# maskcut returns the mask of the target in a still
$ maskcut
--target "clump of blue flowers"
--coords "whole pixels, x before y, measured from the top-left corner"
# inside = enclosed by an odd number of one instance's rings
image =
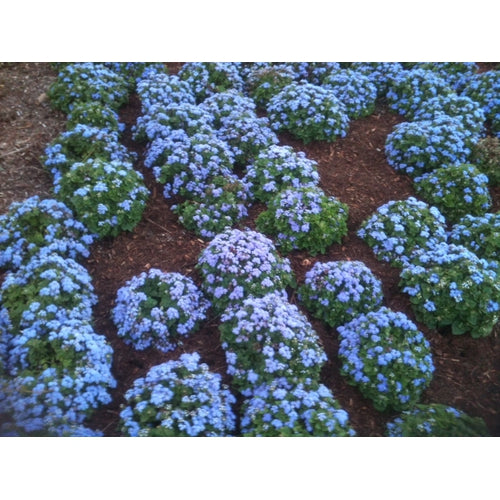
[[[245,176],[245,181],[250,184],[250,188],[256,200],[264,202],[269,202],[283,187],[292,187],[296,188],[304,186],[316,186],[319,181],[319,174],[317,168],[317,162],[306,157],[305,153],[301,151],[296,152],[291,146],[272,145],[267,148],[262,150],[250,165],[248,165]]]
[[[115,305],[112,311],[112,318],[118,329],[117,333],[125,342],[138,350],[142,350],[153,347],[163,352],[167,352],[182,344],[182,339],[188,336],[198,328],[201,321],[206,318],[206,312],[210,304],[190,278],[176,272],[167,273],[155,268],[134,277],[118,290]]]
[[[372,401],[375,408],[380,411],[391,410],[399,411],[410,408],[417,402],[431,381],[434,367],[429,343],[411,320],[403,313],[393,311],[385,306],[375,310],[358,316],[338,329],[340,343],[339,357],[342,362],[341,373],[351,385],[357,386],[363,395]]]
[[[260,297],[274,291],[280,291],[284,293],[287,286],[294,285],[295,281],[289,260],[280,256],[271,240],[259,232],[245,228],[244,230],[236,229],[227,229],[213,238],[201,253],[196,266],[202,277],[202,288],[209,297],[215,310],[222,313],[230,304],[238,304],[245,298],[251,296]]]
[[[249,95],[260,109],[266,109],[271,99],[276,95],[284,88],[294,82],[296,75],[292,68],[284,64],[279,65],[268,65],[261,67],[255,67],[251,70],[246,78],[244,83],[245,89]]]
[[[469,332],[473,338],[488,336],[500,317],[500,281],[497,262],[481,259],[474,253],[462,246],[443,242],[430,249],[421,249],[414,252],[410,261],[404,264],[401,274],[400,286],[403,292],[408,294],[417,319],[430,328],[451,327],[452,334],[459,335]]]
[[[332,90],[324,87],[304,82],[295,82],[285,87],[277,94],[271,98],[267,107],[267,111],[271,126],[276,132],[287,131],[306,143],[322,140],[332,142],[339,137],[346,137],[349,125],[349,118],[344,105]]]
[[[245,400],[242,407],[241,431],[243,436],[276,437],[298,437],[302,436],[347,437],[357,435],[349,422],[349,415],[339,404],[330,390],[322,384],[310,379],[302,381],[279,378],[254,390],[252,397]]]
[[[439,115],[432,120],[423,120],[411,122],[404,122],[396,125],[386,139],[385,152],[388,163],[397,170],[414,177],[445,165],[459,164],[467,162],[473,145],[476,140],[471,132],[464,127],[463,121],[459,118],[446,115]]]
[[[78,219],[93,233],[101,238],[107,236],[115,236],[123,231],[130,231],[140,222],[150,191],[145,187],[143,177],[141,173],[133,169],[132,164],[119,160],[108,161],[97,158],[92,158],[85,161],[74,163],[68,172],[57,179],[54,190],[56,197],[70,207]]]
[[[377,89],[377,96],[385,96],[393,79],[401,72],[404,71],[403,66],[397,62],[355,62],[351,64],[351,69],[362,73],[367,76]]]
[[[115,110],[99,102],[95,102],[85,102],[76,104],[68,115],[66,124],[68,130],[74,129],[76,127],[81,124],[101,129],[105,129],[121,133],[125,130],[125,124],[120,122],[118,114]]]
[[[227,309],[221,317],[220,331],[222,344],[226,357],[228,374],[233,377],[233,385],[245,396],[250,396],[256,387],[281,377],[319,380],[320,371],[327,358],[318,335],[304,314],[294,305],[288,302],[287,297],[280,293],[270,293],[261,297],[248,297],[241,302]]]
[[[63,203],[53,199],[41,199],[36,195],[21,202],[13,202],[10,206],[8,212],[0,216],[0,267],[7,267],[11,269],[17,269],[43,248],[48,252],[54,252],[70,258],[89,257],[89,248],[93,241],[93,236],[82,223],[74,219],[72,211]]]
[[[357,233],[372,249],[378,259],[387,262],[396,267],[400,267],[410,256],[414,249],[433,245],[447,240],[446,220],[437,208],[429,205],[413,197],[404,200],[390,201],[377,209],[375,213],[363,222]]]
[[[227,387],[221,383],[221,376],[210,371],[208,365],[202,363],[199,354],[195,352],[190,354],[182,354],[178,360],[171,360],[151,368],[145,376],[135,380],[132,387],[125,393],[125,401],[120,414],[122,431],[125,435],[135,437],[218,437],[231,435],[235,428],[236,418],[232,408],[236,400]]]
[[[245,115],[246,114],[255,114],[256,106],[252,99],[234,88],[231,88],[225,91],[214,93],[201,102],[199,108],[212,117],[215,129],[220,128],[226,118],[233,114]]]
[[[298,289],[298,297],[301,303],[316,317],[324,321],[331,327],[337,327],[351,320],[359,314],[368,312],[381,306],[383,298],[382,283],[362,261],[331,261],[326,263],[316,262],[310,270],[306,273],[304,282]]]
[[[413,67],[416,69],[423,69],[432,71],[447,82],[450,87],[457,92],[462,90],[464,86],[468,83],[469,79],[475,75],[479,68],[476,63],[472,62],[421,62],[423,63],[418,63]]]
[[[462,217],[468,214],[477,216],[485,214],[492,205],[492,199],[488,187],[488,177],[471,164],[461,164],[440,167],[414,179],[415,190],[418,195],[429,203],[437,207],[444,216],[451,222],[456,222]]]
[[[315,186],[284,189],[269,201],[267,210],[261,213],[256,220],[256,225],[259,231],[275,238],[276,244],[284,253],[288,253],[296,249],[309,251],[313,255],[320,253],[325,253],[327,248],[334,243],[340,243],[342,239],[347,233],[348,206],[333,196],[327,196],[321,188]]]
[[[412,409],[404,412],[394,420],[387,423],[386,435],[389,437],[489,437],[490,433],[483,419],[479,417],[471,417],[464,412],[448,405],[433,403],[435,404],[418,404]]]

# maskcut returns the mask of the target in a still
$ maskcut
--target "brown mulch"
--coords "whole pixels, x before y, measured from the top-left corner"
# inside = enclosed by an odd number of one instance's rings
[[[195,267],[199,254],[207,243],[182,227],[170,209],[172,203],[163,198],[162,189],[142,163],[144,147],[130,139],[130,128],[140,112],[140,101],[133,95],[128,105],[121,110],[121,119],[128,125],[123,142],[140,155],[136,168],[143,173],[151,195],[142,220],[133,231],[95,243],[85,264],[91,275],[99,301],[94,311],[96,331],[106,336],[114,350],[113,370],[118,386],[112,393],[113,403],[99,409],[89,421],[89,426],[103,431],[106,436],[119,436],[119,414],[124,392],[137,377],[144,376],[150,367],[167,360],[176,358],[183,352],[199,351],[202,359],[229,384],[224,354],[219,341],[217,317],[212,316],[182,346],[170,353],[164,354],[151,350],[139,352],[125,345],[117,335],[110,314],[118,288],[133,276],[152,267],[181,272],[200,282]],[[292,252],[289,256],[298,282],[317,260],[361,260],[382,280],[386,305],[407,315],[415,321],[408,299],[398,288],[399,270],[376,260],[370,248],[355,235],[359,225],[381,205],[389,201],[414,195],[411,179],[395,172],[385,161],[384,143],[393,126],[404,119],[392,113],[381,103],[371,116],[351,122],[348,136],[333,143],[314,143],[306,145],[284,133],[280,137],[281,143],[291,145],[318,162],[322,188],[330,195],[334,195],[349,206],[349,232],[341,244],[332,245],[324,255],[312,257],[306,252]],[[50,178],[40,165],[39,158],[45,146],[65,128],[65,116],[52,110],[43,96],[56,74],[49,65],[42,63],[0,64],[0,213],[4,213],[11,201],[23,199],[34,194],[50,197]],[[436,370],[430,387],[425,391],[422,401],[448,404],[485,420],[493,436],[500,436],[500,344],[498,329],[489,337],[481,339],[452,335],[430,330],[418,324],[431,343]],[[351,423],[359,436],[382,436],[386,422],[396,415],[379,412],[339,375],[337,332],[311,317],[310,319],[320,336],[329,360],[322,373],[322,382],[332,389],[339,403],[348,411]],[[255,228],[255,218],[264,207],[257,205],[250,210],[250,216],[240,224]],[[500,209],[500,192],[493,190],[495,211]],[[181,63],[171,63],[170,68],[173,73],[179,69]],[[292,290],[289,299],[300,307]]]

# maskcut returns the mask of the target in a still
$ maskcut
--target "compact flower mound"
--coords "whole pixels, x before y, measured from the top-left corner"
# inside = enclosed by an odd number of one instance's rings
[[[349,124],[349,118],[344,105],[336,96],[334,92],[324,87],[304,82],[288,84],[276,95],[271,98],[267,107],[267,111],[271,126],[276,131],[287,131],[306,143],[313,141],[324,141],[333,142],[339,137],[346,137]]]
[[[297,152],[290,146],[273,145],[262,150],[254,160],[254,161],[247,166],[245,177],[245,181],[249,183],[253,194],[256,200],[266,203],[284,187],[289,187],[316,186],[319,181],[318,167],[317,162],[306,157],[305,153],[301,151]]]
[[[201,363],[199,353],[182,354],[179,359],[166,362],[151,368],[145,377],[135,380],[132,387],[125,393],[125,402],[120,413],[122,430],[125,435],[136,437],[218,437],[231,435],[235,427],[236,419],[231,406],[237,401],[227,387],[221,383],[221,375],[211,372],[205,363]]]
[[[447,82],[450,87],[457,92],[463,90],[463,88],[479,69],[478,65],[473,62],[424,62],[415,64],[415,69],[423,69],[432,71]]]
[[[404,412],[398,417],[392,421],[387,423],[387,427],[386,436],[391,437],[490,437],[489,431],[483,419],[478,417],[471,417],[462,411],[450,406],[442,404],[418,404],[412,409]]]
[[[452,334],[459,335],[469,332],[473,339],[489,335],[500,317],[500,279],[497,262],[481,259],[465,247],[453,244],[440,243],[431,249],[420,249],[413,254],[412,259],[402,268],[400,285],[403,292],[408,294],[417,319],[430,328],[451,327]]]
[[[84,102],[75,105],[72,110],[68,115],[67,120],[67,129],[70,130],[81,124],[101,129],[105,129],[116,132],[121,133],[125,130],[125,124],[120,122],[119,119],[118,113],[109,107],[98,102]]]
[[[461,119],[444,115],[439,115],[432,120],[423,120],[412,122],[404,122],[396,125],[387,137],[385,145],[385,152],[388,163],[396,170],[406,174],[413,178],[425,173],[446,165],[462,164],[468,161],[475,140],[472,133],[465,128]]]
[[[247,76],[244,83],[246,91],[260,109],[266,109],[266,108],[273,96],[277,95],[284,87],[293,83],[295,79],[295,74],[292,68],[284,64],[279,65],[269,65],[262,67],[254,67]]]
[[[41,199],[36,195],[21,202],[15,202],[11,204],[7,213],[0,216],[0,267],[6,267],[14,270],[27,263],[31,257],[42,249],[75,259],[89,256],[89,248],[94,238],[82,223],[74,219],[73,213],[65,204],[53,199]]]
[[[256,222],[257,228],[264,233],[274,237],[278,246],[284,253],[288,253],[296,249],[309,251],[313,255],[320,253],[325,253],[327,248],[334,243],[340,243],[342,239],[347,233],[348,206],[333,196],[327,196],[320,187],[300,187],[281,190],[268,204],[268,208],[257,217]]]
[[[484,215],[492,205],[492,201],[488,186],[488,177],[471,164],[461,164],[457,165],[450,165],[441,167],[414,179],[414,184],[417,194],[431,204],[437,207],[444,216],[451,222],[456,222],[461,218],[468,214],[477,216]]]
[[[390,84],[397,74],[404,70],[400,62],[353,62],[350,67],[357,72],[360,72],[367,76],[377,89],[377,95],[380,97],[386,95],[389,89]]]
[[[301,381],[309,378],[319,381],[320,371],[327,358],[318,335],[304,315],[280,293],[272,293],[259,297],[247,297],[241,303],[227,309],[221,317],[220,331],[222,344],[228,365],[227,373],[233,377],[233,385],[245,396],[251,396],[256,387],[281,377],[296,378]]]
[[[358,387],[363,396],[372,400],[374,406],[378,411],[393,410],[400,411],[409,408],[418,402],[423,392],[430,383],[434,369],[429,343],[411,320],[404,313],[392,311],[385,306],[365,314],[360,314],[347,324],[338,327],[340,345],[339,350],[339,357],[342,363],[341,374],[346,377],[348,383]]]
[[[213,308],[221,314],[230,304],[239,303],[245,298],[249,296],[261,297],[271,292],[278,291],[284,293],[287,286],[294,286],[295,281],[289,260],[279,255],[272,241],[261,233],[247,228],[243,230],[228,228],[213,238],[201,253],[196,266],[202,277],[202,289],[211,299]]]
[[[244,115],[248,113],[254,115],[256,110],[256,106],[254,102],[251,98],[244,95],[241,91],[232,88],[222,92],[218,92],[206,98],[198,107],[212,117],[214,128],[218,129],[222,126],[225,119],[234,114]]]
[[[350,426],[348,413],[342,409],[332,393],[326,386],[315,381],[307,380],[303,382],[281,378],[259,387],[255,390],[251,398],[244,400],[242,408],[241,431],[243,436],[274,437],[305,437],[309,436],[338,437],[356,436],[355,430]]]
[[[466,215],[453,226],[449,235],[450,242],[459,245],[465,246],[479,257],[488,260],[500,261],[500,213],[487,213],[481,216]]]
[[[331,327],[337,327],[353,319],[359,314],[368,312],[381,306],[383,298],[382,283],[362,261],[331,261],[326,263],[316,262],[306,274],[304,283],[298,289],[298,297],[301,303],[316,317],[324,321]]]
[[[74,163],[70,170],[57,180],[54,190],[56,197],[70,207],[81,222],[85,224],[91,232],[97,234],[101,238],[108,236],[115,236],[124,231],[131,231],[140,222],[150,191],[145,187],[142,174],[133,169],[132,164],[120,161],[106,161],[98,158]]]
[[[112,318],[118,329],[117,334],[123,338],[124,342],[138,350],[142,350],[153,347],[163,352],[167,352],[182,344],[182,339],[194,332],[205,318],[209,303],[190,278],[176,272],[167,273],[153,267],[130,280],[117,292],[116,304],[112,311]]]
[[[446,221],[437,208],[429,205],[413,197],[404,200],[390,201],[377,209],[375,213],[363,222],[357,233],[372,249],[378,259],[389,263],[395,267],[400,267],[410,256],[413,250],[417,248],[431,246],[447,240]]]
[[[496,186],[500,185],[500,139],[497,137],[486,137],[481,139],[473,145],[470,160],[478,169],[488,177],[489,185]]]

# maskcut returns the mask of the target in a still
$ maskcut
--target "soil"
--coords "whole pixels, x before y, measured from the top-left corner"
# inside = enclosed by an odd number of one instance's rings
[[[333,143],[319,142],[306,145],[286,134],[279,135],[280,143],[290,145],[318,163],[322,189],[349,205],[348,234],[341,244],[331,245],[326,254],[313,257],[306,252],[296,251],[289,255],[298,283],[316,261],[357,260],[364,262],[382,282],[386,306],[405,313],[419,326],[430,342],[436,370],[431,384],[422,397],[422,403],[444,403],[484,419],[492,436],[500,436],[500,342],[498,325],[489,337],[478,339],[429,329],[416,321],[407,296],[398,290],[399,271],[376,259],[372,251],[356,234],[360,224],[382,204],[415,195],[410,177],[395,172],[387,163],[384,154],[384,143],[395,124],[405,120],[392,112],[381,101],[372,115],[352,122],[347,136]],[[91,274],[99,300],[94,310],[94,330],[106,336],[114,350],[113,371],[118,387],[111,392],[113,401],[97,410],[87,423],[89,427],[102,430],[105,436],[120,436],[119,421],[120,406],[124,401],[124,393],[138,377],[144,376],[152,366],[177,357],[183,352],[197,351],[212,370],[221,374],[225,383],[231,386],[231,379],[226,373],[225,357],[219,341],[218,318],[213,315],[175,351],[165,354],[152,349],[141,352],[123,344],[110,317],[117,290],[133,276],[152,267],[184,273],[199,284],[200,278],[195,269],[198,256],[207,243],[182,227],[169,207],[174,203],[163,198],[161,187],[143,164],[144,145],[132,141],[130,129],[140,112],[140,100],[133,94],[128,104],[120,112],[121,119],[127,126],[123,139],[123,144],[140,155],[136,167],[144,176],[151,195],[142,219],[133,231],[94,243],[90,256],[84,264]],[[0,213],[4,213],[12,201],[20,201],[35,194],[51,197],[51,178],[38,161],[44,149],[65,127],[65,115],[51,109],[45,93],[57,74],[48,63],[0,63]],[[330,388],[343,408],[348,411],[351,423],[359,436],[383,436],[387,422],[395,417],[395,413],[380,413],[340,376],[337,332],[309,315],[300,305],[291,289],[289,299],[307,315],[320,336],[329,360],[322,371],[322,382]],[[255,228],[255,218],[265,207],[257,203],[250,210],[250,215],[238,225]],[[493,211],[500,211],[500,189],[492,189]],[[176,73],[181,63],[168,63],[170,72]],[[236,409],[243,403],[240,397]]]

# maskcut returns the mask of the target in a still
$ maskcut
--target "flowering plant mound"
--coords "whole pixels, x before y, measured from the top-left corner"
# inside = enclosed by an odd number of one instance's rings
[[[342,409],[330,390],[326,386],[310,379],[299,381],[280,378],[272,381],[255,389],[251,398],[244,400],[242,408],[241,431],[244,436],[288,437],[309,436],[339,437],[356,436],[355,430],[350,426],[348,413]]]
[[[236,63],[228,62],[189,62],[184,64],[178,73],[179,78],[187,82],[190,86],[199,104],[208,97],[216,93],[226,91],[233,88],[239,91],[243,91],[243,80],[240,74]]]
[[[386,96],[390,109],[410,119],[412,119],[416,110],[419,108],[422,102],[437,96],[451,94],[453,90],[446,81],[433,71],[419,68],[398,72],[391,81]]]
[[[128,281],[117,293],[116,304],[112,311],[112,318],[118,329],[117,333],[128,344],[139,350],[154,347],[163,352],[167,352],[176,348],[182,342],[182,338],[187,336],[197,329],[200,322],[206,318],[206,312],[210,304],[203,296],[191,279],[176,272],[166,273],[158,269],[152,268]]]
[[[276,243],[283,252],[287,253],[295,249],[306,250],[313,255],[326,252],[327,247],[334,243],[340,243],[342,239],[347,233],[348,206],[332,196],[327,196],[320,187],[301,187],[282,190],[270,200],[267,210],[261,213],[256,220],[256,227],[261,231],[276,238]]]
[[[241,91],[232,88],[225,91],[216,93],[208,97],[202,102],[200,103],[199,108],[212,117],[215,129],[220,128],[226,118],[233,114],[245,115],[246,114],[255,114],[256,106],[254,102],[251,98],[244,95]]]
[[[307,143],[317,140],[322,140],[332,142],[338,137],[346,137],[349,124],[349,119],[344,104],[338,99],[333,91],[323,87],[308,83],[301,82],[288,85],[277,94],[271,98],[267,107],[268,116],[272,127],[275,131],[287,131]]]
[[[67,117],[67,129],[70,130],[81,124],[101,129],[105,129],[121,133],[125,130],[125,124],[120,122],[117,112],[105,105],[99,102],[84,102],[75,105]]]
[[[361,314],[348,323],[338,328],[340,344],[338,357],[342,360],[341,374],[345,376],[349,384],[357,386],[363,395],[372,400],[375,409],[382,411],[389,409],[399,411],[413,406],[430,383],[434,367],[429,343],[411,320],[403,313],[393,311],[386,307],[364,314]]]
[[[479,257],[489,260],[495,260],[500,262],[500,213],[487,213],[481,216],[466,215],[453,226],[449,235],[450,242],[459,245],[465,246]]]
[[[165,185],[164,194],[166,198],[178,194],[188,199],[194,199],[203,194],[208,185],[215,176],[228,174],[232,172],[234,159],[228,145],[213,134],[196,134],[189,136],[183,132],[168,138],[159,138],[152,143],[145,162],[146,166],[151,167],[158,182]]]
[[[317,164],[314,160],[308,159],[303,151],[295,152],[291,146],[287,146],[273,145],[261,151],[255,159],[247,168],[245,179],[251,186],[251,190],[256,200],[267,202],[284,187],[316,186],[319,181],[319,175],[317,169]]]
[[[473,145],[470,159],[473,164],[483,173],[487,175],[490,186],[496,186],[500,185],[500,139],[497,137],[486,137],[481,139]]]
[[[458,91],[462,90],[463,86],[466,85],[470,78],[477,72],[478,68],[477,64],[473,62],[424,62],[415,64],[415,69],[423,69],[432,71],[447,82],[447,83],[453,90]]]
[[[293,83],[295,79],[295,73],[288,65],[270,65],[268,66],[255,68],[250,72],[245,80],[245,89],[259,108],[266,109],[266,108],[273,96],[277,95],[284,87]]]
[[[337,327],[351,320],[359,314],[380,307],[383,299],[382,284],[365,264],[359,261],[332,261],[324,263],[318,262],[306,273],[304,282],[298,289],[298,298],[313,316],[322,320],[332,327]]]
[[[280,256],[277,252],[273,242],[259,232],[245,228],[244,230],[236,229],[227,229],[215,236],[201,253],[196,266],[202,277],[202,288],[212,300],[212,305],[218,312],[222,312],[232,303],[240,303],[242,299],[251,295],[259,297],[274,291],[284,291],[288,285],[294,286],[295,282],[289,260]]]
[[[235,428],[236,419],[231,406],[237,401],[227,387],[221,383],[221,375],[211,372],[205,363],[201,363],[199,354],[195,352],[190,354],[182,354],[179,359],[166,362],[151,368],[145,376],[135,380],[132,387],[125,393],[126,405],[122,405],[122,409],[120,414],[122,430],[126,436],[174,437],[202,436],[206,437],[225,436],[230,435]]]
[[[458,335],[469,332],[473,338],[488,336],[500,317],[500,279],[497,262],[481,259],[465,247],[453,244],[440,243],[432,249],[420,249],[413,254],[411,261],[405,264],[401,273],[400,285],[405,293],[409,294],[413,309],[418,320],[430,328],[438,328],[450,326],[453,334]]]
[[[304,79],[313,84],[318,85],[322,85],[327,77],[331,74],[342,70],[341,65],[337,62],[300,62],[296,63],[288,63],[287,66],[291,67],[295,72],[295,79],[299,81]]]
[[[492,204],[492,200],[488,188],[488,177],[471,164],[460,164],[441,167],[414,179],[415,190],[425,200],[439,209],[444,216],[452,222],[456,222],[462,217],[468,214],[477,216],[485,214]]]
[[[254,388],[259,385],[272,382],[275,378],[286,377],[296,378],[302,380],[309,378],[319,380],[320,371],[327,358],[318,335],[305,316],[280,293],[270,293],[261,297],[249,297],[225,311],[221,318],[220,330],[222,345],[225,352],[228,367],[226,372],[233,377],[233,385],[245,396],[251,396]]]
[[[78,219],[87,226],[90,231],[100,237],[115,236],[123,231],[130,231],[140,222],[150,191],[145,187],[142,174],[133,169],[132,164],[118,160],[108,161],[97,158],[74,163],[70,170],[59,178],[55,183],[54,191],[57,197],[72,209]]]
[[[365,74],[376,87],[378,96],[385,96],[393,79],[401,72],[404,71],[402,65],[397,62],[355,62],[351,64],[351,69]]]
[[[398,417],[392,421],[387,423],[387,428],[386,435],[389,437],[486,437],[490,436],[488,429],[483,419],[478,417],[471,417],[465,413],[453,407],[442,404],[418,404],[412,409],[404,412]]]
[[[56,81],[49,87],[47,94],[53,107],[62,111],[67,114],[71,111],[75,104],[85,102],[99,102],[112,109],[117,109],[128,101],[129,90],[127,82],[123,77],[107,67],[103,64],[93,63],[74,63],[66,65],[60,69]]]
[[[465,128],[461,119],[444,115],[438,115],[435,119],[401,123],[396,125],[387,137],[385,145],[385,152],[388,163],[396,169],[412,177],[431,171],[442,166],[464,163],[468,160],[473,144],[472,133]]]
[[[357,233],[373,250],[378,259],[389,263],[395,267],[400,267],[408,259],[415,248],[430,246],[447,240],[446,225],[445,219],[436,207],[427,204],[410,196],[407,200],[390,201],[377,209],[375,213],[363,222]]]
[[[54,319],[63,322],[70,319],[90,320],[92,316],[92,308],[97,302],[90,276],[85,268],[70,258],[64,258],[57,254],[49,254],[41,253],[33,256],[27,264],[22,266],[15,273],[7,273],[0,289],[0,296],[1,310],[6,311],[0,317],[0,332],[4,329],[16,334],[20,328],[44,328],[47,322]]]
[[[75,259],[81,256],[88,257],[89,253],[89,248],[93,241],[93,237],[82,223],[75,220],[71,211],[65,204],[53,199],[41,200],[39,196],[35,195],[21,202],[15,202],[11,204],[7,213],[0,216],[0,267],[7,267],[13,269],[17,269],[43,248],[47,251],[54,252]]]
[[[351,69],[345,69],[329,73],[323,80],[322,86],[333,91],[335,95],[345,106],[346,112],[350,119],[355,119],[367,116],[373,113],[375,109],[375,103],[377,96],[377,88],[365,74]]]
[[[482,108],[479,103],[465,96],[460,96],[455,93],[440,95],[422,102],[418,109],[414,112],[414,120],[433,120],[442,114],[460,119],[463,123],[464,127],[478,137],[484,134],[485,115]]]
[[[164,63],[158,62],[105,62],[105,66],[109,68],[126,79],[130,92],[134,91],[136,86],[137,81],[142,79],[147,74],[161,72],[165,73],[167,69]]]
[[[202,197],[195,200],[187,200],[180,204],[171,206],[172,211],[179,215],[179,222],[187,228],[203,238],[211,239],[228,227],[232,227],[235,223],[248,215],[247,206],[250,196],[248,185],[243,182],[234,174],[229,174],[225,176],[215,176],[206,187]]]
[[[69,171],[74,163],[84,161],[91,158],[94,159],[98,158],[109,161],[115,161],[132,162],[135,158],[135,154],[128,151],[126,147],[119,142],[119,136],[118,132],[78,123],[75,127],[60,134],[45,150],[45,155],[42,160],[44,165],[52,174],[56,182],[59,177]]]

